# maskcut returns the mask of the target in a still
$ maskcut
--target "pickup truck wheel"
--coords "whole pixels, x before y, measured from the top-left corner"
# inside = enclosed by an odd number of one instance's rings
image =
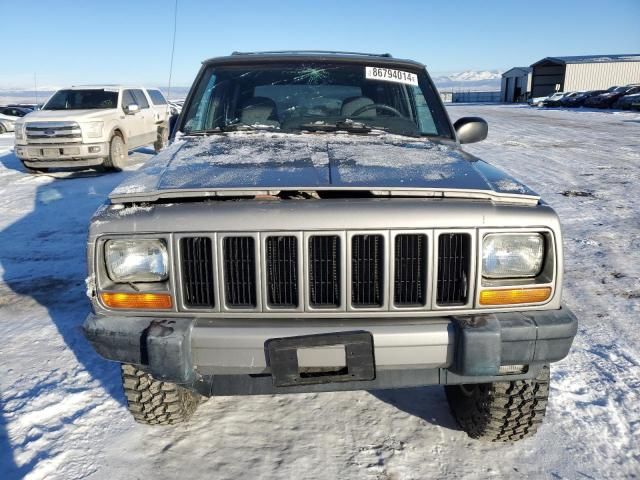
[[[187,421],[195,411],[200,402],[202,397],[198,394],[175,384],[156,380],[149,374],[129,364],[121,364],[123,388],[127,399],[128,409],[138,423],[150,425],[171,425]]]
[[[123,139],[120,135],[116,134],[110,139],[109,150],[109,156],[105,159],[104,166],[108,169],[119,171],[123,168],[128,154],[126,146]]]
[[[550,371],[548,366],[544,366],[536,378],[529,380],[519,380],[508,382],[498,382],[482,384],[446,386],[445,390],[448,402],[453,414],[461,428],[472,438],[498,442],[511,442],[533,436],[542,422],[545,415],[549,392]]]
[[[165,148],[168,143],[169,137],[169,128],[163,127],[158,130],[157,140],[154,143],[154,149],[156,153],[158,153]]]

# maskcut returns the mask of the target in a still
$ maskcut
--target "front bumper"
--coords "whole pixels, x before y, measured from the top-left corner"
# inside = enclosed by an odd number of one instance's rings
[[[47,144],[27,144],[23,145],[17,144],[15,148],[16,155],[26,166],[34,168],[42,167],[49,168],[84,167],[97,166],[103,164],[104,160],[109,155],[109,142],[99,142],[97,143]]]
[[[508,375],[508,380],[534,377],[543,365],[564,358],[568,353],[577,329],[577,319],[567,308],[559,310],[488,314],[456,317],[368,320],[347,319],[330,321],[313,319],[281,320],[248,320],[161,318],[89,315],[83,326],[86,336],[100,355],[109,360],[138,365],[158,379],[180,384],[209,396],[394,388],[435,384],[482,383],[507,379],[501,372],[501,366],[528,365],[523,374]],[[372,356],[373,378],[356,381],[328,381],[327,376],[305,385],[279,386],[271,362],[269,345],[276,339],[285,339],[289,343],[298,341],[303,350],[310,338],[325,337],[339,339],[365,333],[372,339]],[[312,350],[302,361],[298,349],[298,361],[315,366],[335,366],[341,347],[326,346]]]

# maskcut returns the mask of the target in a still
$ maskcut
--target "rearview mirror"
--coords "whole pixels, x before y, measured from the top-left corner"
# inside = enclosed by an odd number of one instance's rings
[[[477,117],[462,117],[453,124],[457,134],[459,142],[462,144],[473,143],[481,141],[487,138],[488,132],[488,124],[484,119]]]
[[[124,110],[126,114],[133,114],[139,111],[140,109],[139,105],[135,104],[131,104],[126,106],[125,106]]]

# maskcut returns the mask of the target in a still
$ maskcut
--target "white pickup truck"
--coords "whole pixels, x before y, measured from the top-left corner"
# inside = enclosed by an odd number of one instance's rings
[[[156,151],[161,150],[166,144],[169,132],[169,112],[167,102],[160,91],[141,87],[115,85],[79,86],[58,90],[46,103],[41,110],[31,113],[15,123],[15,153],[29,172],[43,171],[49,168],[82,168],[103,166],[108,169],[119,170],[124,166],[130,150],[153,143]]]

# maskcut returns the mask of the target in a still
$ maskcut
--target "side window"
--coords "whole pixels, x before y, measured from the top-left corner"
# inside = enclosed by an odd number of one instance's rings
[[[412,87],[415,104],[416,114],[421,133],[434,135],[438,133],[430,107],[420,88],[412,85]]]
[[[131,90],[132,93],[135,99],[137,104],[139,105],[140,109],[145,109],[149,108],[149,104],[142,90],[137,89],[135,90]]]
[[[147,94],[148,93],[151,100],[154,105],[166,105],[167,101],[159,90],[147,90]]]
[[[123,109],[128,106],[136,103],[136,101],[133,96],[131,92],[131,90],[124,90],[122,96],[122,107]]]

